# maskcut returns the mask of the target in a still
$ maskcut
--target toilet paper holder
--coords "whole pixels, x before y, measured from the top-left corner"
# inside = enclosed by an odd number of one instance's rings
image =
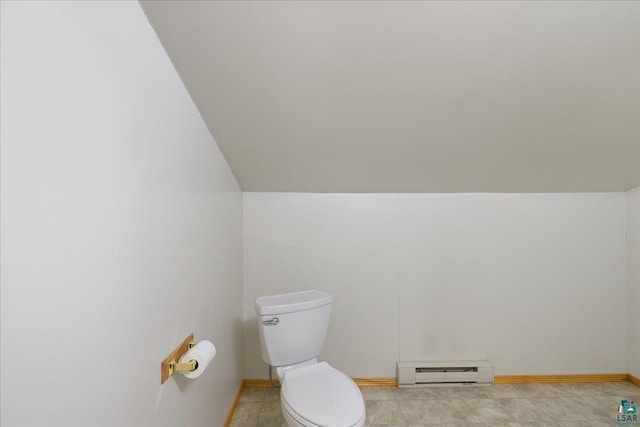
[[[183,355],[196,344],[194,340],[194,335],[192,332],[188,337],[165,358],[161,363],[161,385],[171,376],[176,372],[193,371],[199,366],[195,360],[184,363],[180,363],[178,362]]]

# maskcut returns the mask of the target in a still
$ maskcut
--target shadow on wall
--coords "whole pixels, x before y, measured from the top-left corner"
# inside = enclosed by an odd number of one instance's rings
[[[265,372],[258,377],[263,378],[268,378],[269,372],[268,366],[262,359],[260,352],[259,329],[258,331],[257,315],[248,319],[245,319],[243,323],[243,334],[245,346],[244,345],[245,355],[245,363],[249,363],[257,358],[249,358],[250,349],[254,348],[257,349],[258,354],[258,358],[262,363],[260,370]]]

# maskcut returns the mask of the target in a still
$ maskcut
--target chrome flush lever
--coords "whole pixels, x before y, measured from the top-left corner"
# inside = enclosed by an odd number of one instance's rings
[[[268,320],[264,320],[261,322],[265,325],[271,325],[275,326],[279,324],[279,319],[278,317],[274,317],[273,319]]]

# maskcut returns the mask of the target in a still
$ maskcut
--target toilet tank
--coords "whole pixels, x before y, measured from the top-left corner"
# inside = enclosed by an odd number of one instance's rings
[[[286,366],[306,361],[319,356],[325,341],[330,316],[332,299],[330,294],[316,290],[291,293],[256,298],[255,308],[258,316],[259,332],[261,347],[261,354],[264,361],[272,366]]]

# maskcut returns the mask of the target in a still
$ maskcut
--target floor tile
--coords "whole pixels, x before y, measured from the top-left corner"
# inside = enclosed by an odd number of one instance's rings
[[[615,425],[612,421],[607,422],[603,421],[581,421],[579,422],[559,422],[558,425],[560,427],[611,427]]]
[[[251,427],[258,426],[258,422],[261,408],[262,408],[262,402],[246,402],[244,403],[239,403],[236,409],[231,423],[231,427]]]
[[[241,402],[259,402],[264,400],[265,393],[267,389],[265,388],[244,388],[240,401]]]
[[[630,383],[626,382],[608,382],[606,383],[602,383],[603,387],[603,394],[608,395],[640,395],[640,388]]]
[[[524,427],[559,427],[557,426],[559,425],[552,421],[549,421],[545,422],[522,422],[514,424],[517,426]],[[487,426],[485,427],[489,427],[491,426]]]
[[[499,400],[491,399],[465,399],[464,402],[468,408],[470,414],[483,422],[493,423],[495,425],[503,423],[510,423],[516,421],[506,408],[501,404]]]
[[[603,383],[565,383],[560,386],[561,395],[565,397],[570,396],[598,396],[603,394],[604,388]]]
[[[607,408],[597,400],[590,396],[581,396],[579,397],[565,397],[543,398],[536,398],[532,399],[533,403],[545,412],[555,421],[592,421],[597,420],[602,421],[606,421],[608,417],[607,412]]]
[[[515,399],[499,399],[503,406],[515,420],[521,423],[525,422],[530,423],[538,423],[553,422],[550,416],[536,405],[531,399],[523,398],[517,398]]]
[[[563,396],[564,392],[563,384],[549,383],[527,383],[525,384],[516,384],[515,386],[517,390],[521,393],[523,397],[548,397]]]
[[[383,425],[387,426],[392,425],[406,425],[405,420],[397,401],[393,400],[367,400],[365,403],[367,424],[373,426],[378,426]]]
[[[604,383],[499,384],[487,387],[439,387],[425,388],[365,387],[361,388],[367,411],[366,427],[424,426],[451,427],[457,426],[466,427],[590,427],[615,426],[618,407],[622,399],[640,403],[640,388],[625,382]],[[280,403],[280,388],[249,388],[244,390],[231,423],[232,427],[282,427],[283,420]]]
[[[284,418],[282,414],[282,410],[280,402],[264,402],[259,415],[258,424],[259,427],[282,427],[284,422]]]
[[[616,396],[612,395],[600,396],[595,397],[595,399],[607,408],[614,411],[618,408],[622,400],[632,401],[637,405],[635,406],[640,406],[640,394],[636,395],[622,395]]]
[[[403,400],[399,401],[400,408],[407,422],[413,424],[461,423],[466,423],[481,422],[475,416],[470,413],[469,409],[462,400],[458,399],[454,400],[443,399],[433,400]]]
[[[490,398],[496,399],[503,398],[517,398],[524,397],[522,393],[517,389],[514,384],[498,384],[491,386],[482,388],[486,390],[485,394]]]
[[[434,427],[484,427],[486,426],[481,423],[440,423],[436,424],[429,424],[429,426]],[[426,425],[424,424],[413,424],[408,426],[409,427],[423,427]],[[494,427],[496,426],[492,426],[490,427]]]
[[[458,396],[463,399],[468,398],[490,398],[489,389],[493,387],[487,386],[471,386],[467,387],[459,387],[454,389]]]
[[[414,388],[397,388],[391,388],[395,399],[400,400],[415,400],[438,399],[456,399],[461,398],[455,387],[436,387]]]
[[[394,395],[392,391],[392,387],[361,387],[360,389],[364,400],[395,400]]]
[[[270,402],[275,401],[280,402],[280,395],[281,389],[278,387],[273,387],[269,388],[266,388],[264,399],[265,402]]]

